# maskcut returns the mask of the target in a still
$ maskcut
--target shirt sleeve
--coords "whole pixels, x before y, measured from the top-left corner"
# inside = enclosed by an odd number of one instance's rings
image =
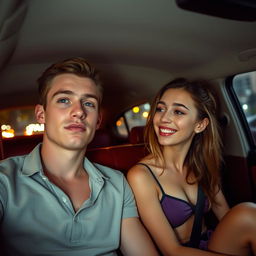
[[[138,217],[138,213],[134,197],[133,193],[127,181],[124,176],[124,182],[123,180],[124,186],[124,196],[123,213],[122,218],[125,219],[125,218]]]
[[[0,177],[0,221],[1,221],[4,214],[4,203],[5,193],[6,195],[2,179],[1,175]]]

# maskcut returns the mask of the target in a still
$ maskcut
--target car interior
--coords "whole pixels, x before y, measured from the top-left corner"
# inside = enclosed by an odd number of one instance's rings
[[[42,139],[42,130],[35,130],[28,136],[24,131],[26,126],[34,122],[30,117],[37,102],[37,79],[47,66],[59,60],[71,57],[84,57],[99,70],[103,81],[104,95],[102,107],[103,121],[93,140],[88,147],[86,156],[93,161],[121,171],[125,174],[134,165],[148,152],[144,139],[144,129],[150,103],[158,90],[165,84],[175,78],[182,77],[190,79],[204,79],[210,81],[218,96],[219,104],[219,122],[221,127],[223,143],[223,157],[222,180],[224,193],[230,206],[247,201],[256,202],[256,32],[256,3],[252,0],[217,0],[213,1],[197,0],[131,0],[127,1],[107,0],[71,0],[0,0],[0,123],[2,132],[0,136],[0,159],[29,153]],[[20,133],[16,132],[14,126],[19,124],[23,127]]]

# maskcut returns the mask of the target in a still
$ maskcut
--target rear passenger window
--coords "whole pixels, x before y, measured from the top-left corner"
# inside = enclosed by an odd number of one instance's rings
[[[246,120],[254,141],[254,145],[256,145],[256,71],[252,71],[254,72],[250,72],[237,75],[233,78],[233,88],[239,101],[242,110],[245,116],[245,120]]]
[[[135,106],[127,111],[117,120],[116,125],[117,130],[119,135],[123,137],[128,137],[128,135],[131,129],[136,126],[143,126],[147,123],[146,122],[149,112],[150,108],[150,104],[149,103],[145,103],[138,106]]]
[[[10,138],[18,136],[29,136],[39,134],[43,132],[44,131],[44,127],[42,124],[38,124],[35,119],[35,116],[34,111],[35,107],[33,106],[27,106],[29,107],[16,108],[6,109],[0,110],[0,124],[2,136],[2,138]]]

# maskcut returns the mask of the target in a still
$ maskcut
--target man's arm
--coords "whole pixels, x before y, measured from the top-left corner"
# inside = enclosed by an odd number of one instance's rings
[[[121,235],[121,249],[122,253],[126,256],[154,256],[159,255],[149,235],[140,221],[138,217],[134,217],[130,218],[126,218],[122,220]]]

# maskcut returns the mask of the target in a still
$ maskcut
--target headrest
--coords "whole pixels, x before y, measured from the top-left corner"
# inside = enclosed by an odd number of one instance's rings
[[[129,141],[131,144],[135,144],[144,143],[144,132],[145,126],[136,126],[132,128],[129,135]]]
[[[108,131],[104,129],[98,129],[100,130],[96,130],[95,135],[93,139],[88,146],[88,148],[92,148],[103,147],[111,146],[113,143],[113,141],[109,132],[110,131]]]
[[[12,138],[3,139],[2,141],[3,149],[3,157],[5,158],[13,156],[28,154],[38,143],[42,142],[43,136],[43,134],[37,134],[39,135],[27,136],[19,136]]]

